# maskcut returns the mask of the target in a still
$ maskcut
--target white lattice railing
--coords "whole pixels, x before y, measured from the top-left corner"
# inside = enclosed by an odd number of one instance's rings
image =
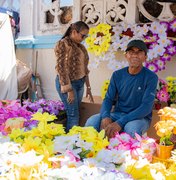
[[[96,24],[103,23],[107,23],[111,25],[112,26],[116,25],[118,22],[123,21],[129,23],[133,23],[138,22],[139,18],[139,11],[145,17],[151,21],[160,20],[169,20],[173,19],[174,16],[170,8],[171,3],[162,3],[158,2],[162,7],[162,11],[158,17],[154,17],[145,9],[144,4],[146,0],[76,0],[72,1],[74,2],[72,10],[72,18],[70,22],[68,22],[68,24],[77,20],[82,20],[84,21],[91,26],[98,25]],[[61,15],[65,12],[60,8],[59,3],[60,5],[60,0],[56,0],[48,5],[48,3],[46,6],[45,0],[39,0],[38,8],[39,12],[39,29],[42,31],[57,29],[62,29],[67,24],[62,24],[60,20]],[[50,12],[54,19],[55,20],[51,23],[46,23],[46,12]]]
[[[21,35],[24,36],[33,34],[38,35],[63,34],[70,23],[80,20],[85,21],[90,27],[96,25],[100,23],[106,23],[112,25],[110,26],[115,26],[119,22],[124,22],[132,24],[137,22],[139,22],[139,14],[142,14],[143,16],[151,21],[160,20],[167,20],[173,19],[174,16],[170,8],[171,3],[159,3],[162,8],[161,12],[158,17],[153,17],[145,8],[144,4],[147,0],[73,0],[73,3],[69,9],[60,6],[61,0],[54,0],[56,1],[48,0],[20,0],[20,5],[21,27]],[[52,21],[47,21],[47,17],[48,13]],[[66,18],[66,22],[60,21],[64,19],[62,18]],[[25,23],[29,21],[31,23]],[[68,10],[67,12],[64,10]]]

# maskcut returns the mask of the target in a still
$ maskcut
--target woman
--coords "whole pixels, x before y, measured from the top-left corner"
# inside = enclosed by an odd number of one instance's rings
[[[93,98],[89,81],[88,72],[89,74],[88,65],[88,61],[89,57],[86,48],[80,43],[87,37],[89,30],[88,25],[81,21],[79,21],[70,25],[61,40],[57,44],[55,48],[55,52],[57,60],[56,65],[57,76],[56,79],[56,88],[60,97],[63,102],[66,109],[67,117],[67,122],[66,129],[67,133],[74,125],[79,125],[79,107],[83,97],[84,91],[84,82],[87,88],[86,93],[86,97],[89,97],[91,103],[93,102]]]

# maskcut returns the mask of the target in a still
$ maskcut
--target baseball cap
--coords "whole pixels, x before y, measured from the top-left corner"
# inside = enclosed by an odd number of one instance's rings
[[[148,50],[148,49],[144,41],[140,40],[133,40],[128,43],[126,51],[130,50],[132,47],[136,47],[142,50],[147,54]]]

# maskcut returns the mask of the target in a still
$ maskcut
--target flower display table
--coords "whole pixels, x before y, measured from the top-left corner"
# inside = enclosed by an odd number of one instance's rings
[[[99,113],[101,106],[102,102],[102,98],[99,96],[94,96],[94,103],[90,103],[88,99],[87,98],[83,98],[83,100],[81,104],[80,113],[80,126],[84,126],[88,118],[93,115]]]
[[[40,180],[47,179],[53,180],[56,179],[75,179],[120,179],[124,180],[139,179],[158,179],[158,174],[161,179],[176,179],[176,174],[175,170],[176,166],[176,149],[171,151],[171,157],[166,159],[160,158],[157,153],[156,140],[147,136],[141,136],[135,133],[135,139],[124,133],[116,133],[114,137],[110,139],[107,138],[104,130],[97,132],[93,127],[86,127],[74,126],[67,134],[62,124],[51,123],[56,119],[56,116],[47,112],[41,112],[41,105],[37,112],[26,111],[28,110],[35,109],[36,105],[35,103],[21,107],[19,103],[15,101],[0,101],[1,121],[2,123],[0,127],[0,179],[9,179],[20,180],[28,178],[29,180],[36,179]],[[81,106],[81,123],[84,124],[88,116],[90,116],[95,113],[99,112],[102,101],[100,97],[94,97],[95,102],[94,104],[90,103],[85,98]],[[160,125],[161,118],[163,122],[161,124],[169,119],[176,120],[176,109],[167,107],[162,109],[158,112],[154,110],[153,117],[153,125],[159,118],[155,115],[159,114],[160,118],[158,124]],[[164,124],[164,126],[154,126],[158,134],[163,133],[162,128],[168,131]],[[42,106],[42,110],[47,110],[44,101],[40,102]],[[171,129],[175,135],[175,120],[174,124]],[[19,117],[19,114],[25,117],[23,118]],[[62,108],[58,110],[62,113]],[[55,102],[52,102],[52,108]],[[53,108],[55,113],[57,109]],[[175,143],[173,136],[174,145]]]

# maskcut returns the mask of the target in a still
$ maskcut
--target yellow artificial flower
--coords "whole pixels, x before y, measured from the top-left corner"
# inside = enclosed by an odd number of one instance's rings
[[[38,137],[35,137],[35,138],[31,136],[25,138],[23,143],[22,146],[26,152],[32,150],[32,149],[36,151],[37,152],[40,148],[40,146],[42,139]]]
[[[101,88],[101,95],[102,99],[104,99],[109,85],[110,81],[111,80],[105,80],[103,83],[102,87]]]
[[[85,40],[88,46],[88,48],[87,48],[89,52],[93,53],[97,56],[101,55],[107,51],[108,51],[108,50],[110,46],[111,38],[111,34],[110,32],[111,26],[107,24],[100,24],[95,27],[91,28],[90,27],[89,36],[86,40]]]
[[[170,102],[174,104],[175,102],[176,104],[176,77],[170,76],[169,75],[166,79],[168,84],[168,91],[170,99]]]
[[[50,115],[50,114],[46,112],[42,114],[43,113],[38,112],[34,114],[33,114],[31,119],[34,120],[36,120],[44,122],[53,121],[55,119],[56,119],[58,118],[54,115]]]
[[[53,135],[53,136],[65,134],[64,128],[62,124],[58,124],[53,123],[49,124],[48,123],[47,127],[49,134]]]
[[[98,133],[93,127],[84,127],[74,126],[69,132],[67,135],[81,134],[80,135],[81,139],[87,142],[92,143],[93,143],[93,151],[92,151],[86,155],[88,156],[95,157],[95,156],[98,152],[104,148],[109,145],[109,141],[108,140],[106,136],[105,138],[105,133],[103,129],[102,131]]]
[[[18,129],[20,128],[16,129],[13,129],[11,133],[10,132],[9,136],[11,139],[12,140],[16,142],[17,138],[19,138],[19,137],[23,139],[24,137],[24,129]]]
[[[157,135],[160,137],[168,136],[171,135],[173,130],[176,125],[176,122],[171,120],[166,120],[168,121],[159,121],[155,124],[155,128],[157,132]]]
[[[43,136],[43,132],[40,131],[38,127],[37,128],[33,128],[32,130],[26,132],[26,137],[30,135],[34,137],[42,137]]]

